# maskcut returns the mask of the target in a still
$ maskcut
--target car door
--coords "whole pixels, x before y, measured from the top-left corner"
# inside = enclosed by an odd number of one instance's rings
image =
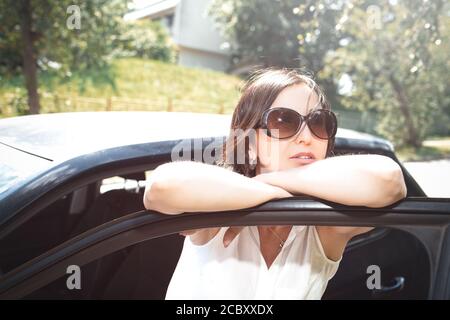
[[[318,225],[373,226],[377,228],[352,240],[347,247],[339,269],[324,295],[324,299],[368,299],[411,298],[450,299],[450,280],[448,273],[450,266],[450,199],[441,199],[410,197],[394,205],[382,208],[350,207],[306,197],[294,197],[269,202],[254,208],[230,212],[192,213],[173,216],[150,211],[140,211],[103,224],[70,240],[3,275],[0,280],[0,299],[33,298],[82,298],[163,299],[182,247],[183,239],[177,232],[185,230],[221,226],[278,225]],[[68,271],[69,266],[77,266],[81,271],[80,276],[84,277],[84,270],[91,264],[100,260],[107,266],[115,269],[108,279],[102,278],[103,283],[98,283],[95,276],[89,279],[96,285],[82,293],[68,289],[67,284],[71,275]],[[108,261],[108,256],[126,248],[130,250],[126,262],[119,266],[113,266],[114,261]],[[381,288],[368,288],[368,279],[371,275],[371,266],[378,267],[381,273]],[[132,287],[125,287],[131,283]]]

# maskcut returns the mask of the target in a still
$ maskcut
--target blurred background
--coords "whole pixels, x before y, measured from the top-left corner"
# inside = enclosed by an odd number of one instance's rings
[[[296,68],[312,73],[325,90],[342,127],[370,133],[389,139],[395,146],[399,157],[405,161],[440,161],[438,171],[450,170],[450,107],[450,64],[449,59],[450,3],[443,0],[334,0],[110,0],[0,0],[0,118],[39,113],[79,111],[106,111],[139,110],[204,112],[229,114],[233,112],[242,83],[254,69],[270,66]]]

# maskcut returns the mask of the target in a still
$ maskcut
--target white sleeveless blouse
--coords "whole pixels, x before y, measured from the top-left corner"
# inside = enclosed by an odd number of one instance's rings
[[[329,281],[335,274],[342,258],[337,261],[329,260],[325,254],[315,226],[293,226],[289,235],[281,251],[268,269],[260,250],[258,229],[255,225],[244,228],[226,249],[223,245],[223,237],[227,228],[221,228],[214,238],[204,245],[198,246],[191,242],[190,237],[185,238],[183,250],[167,291],[166,299],[237,299],[241,300],[258,299],[321,299]]]

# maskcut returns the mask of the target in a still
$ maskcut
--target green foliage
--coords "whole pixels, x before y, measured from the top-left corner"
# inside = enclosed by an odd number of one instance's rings
[[[441,1],[400,1],[396,4],[386,1],[376,1],[376,6],[369,7],[370,1],[354,1],[342,8],[340,22],[335,28],[345,37],[345,44],[336,50],[328,53],[325,71],[325,76],[337,80],[344,74],[349,75],[353,84],[351,93],[342,95],[341,100],[345,106],[362,110],[377,110],[381,118],[377,128],[378,132],[391,139],[398,145],[420,145],[421,141],[432,132],[437,122],[444,116],[448,117],[442,97],[448,96],[449,66],[445,52],[448,52],[448,31],[449,21],[448,16],[442,14],[445,4]]]
[[[215,0],[209,11],[229,40],[238,62],[255,63],[264,66],[304,67],[314,72],[335,108],[342,106],[368,114],[377,114],[377,133],[385,136],[398,145],[410,144],[417,147],[424,138],[432,134],[449,134],[450,112],[450,72],[448,56],[449,49],[449,6],[442,0],[431,1],[421,0],[350,0],[346,1],[308,0],[271,1],[267,0]],[[343,76],[347,76],[352,91],[339,90]]]
[[[108,77],[105,81],[113,86],[113,78],[110,69],[110,62],[114,55],[114,50],[121,43],[117,40],[120,34],[123,13],[127,12],[127,1],[115,0],[110,1],[104,0],[81,1],[63,0],[45,0],[39,1],[29,0],[31,14],[31,44],[33,48],[34,56],[32,63],[36,63],[39,69],[38,76],[44,74],[51,74],[52,81],[67,81],[77,71],[89,70],[94,77],[82,80],[88,82],[98,79],[97,73],[93,70],[101,70],[100,74]],[[24,58],[22,49],[24,41],[22,35],[23,7],[28,0],[2,0],[0,4],[0,13],[2,21],[0,32],[0,68],[2,84],[13,78],[17,79],[18,73],[24,73],[22,85],[24,87],[25,79],[34,76],[30,74],[26,74],[22,67]],[[78,11],[70,11],[69,6],[77,6]],[[16,111],[22,113],[22,106]],[[79,21],[79,25],[71,23]]]
[[[8,100],[7,98],[6,105],[8,105],[14,111],[16,115],[26,115],[28,111],[28,108],[27,95],[25,91],[18,88],[17,88],[14,95],[12,95]],[[1,107],[0,110],[0,114],[3,114],[3,111]]]
[[[231,113],[238,100],[241,80],[237,77],[218,72],[194,68],[189,68],[153,60],[138,58],[120,58],[112,61],[109,71],[113,73],[115,88],[111,87],[97,72],[87,70],[75,72],[62,83],[55,73],[42,72],[40,91],[41,96],[42,112],[97,111],[104,111],[106,107],[106,100],[110,97],[116,97],[126,100],[141,100],[147,103],[141,104],[122,105],[114,101],[112,110],[118,111],[135,110],[162,111],[167,109],[168,100],[172,98],[174,106],[173,111],[218,113],[223,106],[225,113]],[[27,107],[26,91],[22,88],[22,81],[21,76],[17,76],[4,83],[0,89],[0,113],[4,116],[12,116],[17,115],[17,106]],[[101,103],[81,105],[79,102],[77,108],[66,100],[74,97],[83,97],[99,99]],[[55,99],[59,99],[56,104]]]
[[[93,84],[101,86],[105,84],[111,86],[115,91],[114,73],[111,67],[112,58],[119,57],[135,56],[174,62],[175,56],[174,51],[163,28],[158,24],[146,21],[125,23],[122,16],[128,11],[127,5],[129,1],[117,0],[92,0],[88,1],[70,0],[46,0],[38,1],[30,0],[32,16],[32,44],[38,69],[39,80],[45,82],[46,86],[55,86],[59,83],[67,83],[76,74],[83,74],[83,77],[76,77],[76,82],[81,93]],[[28,0],[1,0],[0,5],[0,58],[0,83],[4,84],[19,78],[25,81],[25,77],[21,78],[16,76],[23,72],[23,42],[21,29],[22,13],[22,6]],[[70,6],[75,6],[76,11],[69,10]],[[79,28],[74,23],[79,21]],[[79,11],[79,20],[77,16]]]
[[[234,54],[233,64],[239,64],[240,62],[261,64],[264,66],[298,66],[298,50],[297,35],[300,29],[297,18],[293,12],[293,8],[299,4],[300,0],[286,0],[282,1],[262,0],[214,0],[211,5],[209,11],[217,24],[229,41],[230,47]]]
[[[323,8],[324,14],[318,14],[318,9],[314,6],[315,0],[285,0],[281,1],[265,0],[214,0],[210,7],[209,12],[228,41],[234,56],[232,61],[234,65],[244,64],[251,64],[266,67],[274,66],[300,68],[307,72],[317,75],[317,81],[323,86],[332,105],[339,106],[339,102],[335,97],[336,88],[333,81],[321,76],[321,71],[324,66],[324,58],[329,50],[333,50],[338,47],[339,39],[336,35],[334,28],[337,12],[331,9]]]
[[[426,140],[420,148],[413,148],[408,146],[399,148],[396,150],[396,154],[399,159],[403,162],[410,161],[427,161],[443,159],[450,159],[450,140],[447,136],[447,138],[440,138],[441,140],[436,141],[430,140]],[[437,142],[439,143],[432,143]]]
[[[166,30],[159,22],[148,20],[139,20],[141,21],[125,22],[123,24],[123,30],[120,37],[121,45],[121,51],[117,56],[124,57],[137,57],[146,58],[168,62],[175,62],[176,58],[176,53],[174,44],[171,42]]]
[[[32,26],[33,34],[33,43],[38,65],[41,70],[53,69],[61,74],[70,76],[70,72],[77,70],[105,67],[113,56],[114,50],[117,45],[123,15],[127,9],[127,1],[115,0],[110,1],[104,0],[81,1],[63,0],[43,0],[41,1],[31,1],[33,22]],[[0,66],[3,66],[2,73],[15,74],[21,70],[22,58],[22,41],[20,27],[22,1],[4,0],[0,2],[2,24],[0,31]],[[68,27],[67,23],[73,13],[67,12],[67,8],[72,5],[77,5],[80,10],[80,29],[72,29]],[[15,59],[10,58],[15,55]]]

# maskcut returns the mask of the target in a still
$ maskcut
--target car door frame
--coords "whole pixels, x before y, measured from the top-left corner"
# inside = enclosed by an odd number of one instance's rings
[[[415,235],[426,248],[430,261],[430,289],[428,295],[428,299],[450,299],[450,279],[448,272],[450,265],[450,199],[430,198],[407,198],[390,206],[382,208],[374,208],[346,206],[310,197],[293,197],[268,202],[255,207],[241,210],[204,213],[186,213],[178,215],[166,215],[151,211],[142,211],[127,215],[99,226],[75,237],[14,269],[0,278],[0,299],[16,299],[25,297],[29,294],[66,274],[66,267],[75,264],[81,267],[90,262],[137,243],[191,229],[224,226],[270,225],[319,225],[391,227],[406,231]],[[415,232],[420,225],[420,233]]]
[[[213,150],[221,146],[226,137],[204,137],[202,138],[189,138],[182,140],[163,141],[117,147],[88,154],[58,164],[26,182],[27,187],[12,188],[1,200],[4,214],[0,215],[0,239],[5,237],[36,214],[59,198],[81,187],[108,177],[120,174],[127,174],[152,170],[159,165],[172,161],[172,151],[181,144],[192,145],[186,150],[188,154],[186,159],[200,161],[195,157],[200,157],[204,162],[203,155],[206,148]],[[427,196],[411,175],[397,158],[392,148],[385,143],[337,137],[335,144],[335,155],[367,153],[388,156],[400,165],[407,187],[407,196]],[[69,174],[61,174],[66,172],[72,172]]]

